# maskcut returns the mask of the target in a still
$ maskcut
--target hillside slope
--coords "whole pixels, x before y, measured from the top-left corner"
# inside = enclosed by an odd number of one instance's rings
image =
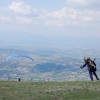
[[[22,82],[12,81],[0,81],[0,100],[100,100],[100,81],[82,81],[60,82],[24,82],[20,81]]]

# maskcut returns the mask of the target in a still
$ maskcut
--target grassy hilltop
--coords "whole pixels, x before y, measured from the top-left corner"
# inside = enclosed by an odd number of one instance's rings
[[[100,81],[92,81],[94,82],[88,81],[82,81],[66,82],[24,82],[20,81],[22,82],[10,81],[0,81],[0,100],[100,100]]]

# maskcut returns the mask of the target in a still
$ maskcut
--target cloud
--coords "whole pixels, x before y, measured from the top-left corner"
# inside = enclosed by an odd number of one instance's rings
[[[36,10],[34,9],[33,9],[28,5],[24,4],[26,3],[20,2],[12,2],[12,4],[8,6],[8,8],[16,13],[23,14],[31,14],[32,9],[34,11]]]
[[[84,25],[88,26],[87,25],[91,27],[92,26],[97,24],[95,23],[99,23],[97,25],[100,25],[99,22],[100,22],[100,11],[96,10],[98,11],[94,10],[88,10],[90,9],[80,11],[80,10],[73,8],[68,7],[64,7],[61,9],[56,11],[49,13],[51,12],[44,13],[46,14],[41,14],[41,21],[43,18],[45,25],[52,25],[61,27],[64,26],[68,25],[71,26],[76,26],[80,25],[80,22],[84,23]]]
[[[89,9],[95,10],[99,10],[100,8],[100,1],[98,0],[66,0],[65,3],[67,7],[77,8],[78,9],[82,10],[86,9],[91,10]]]
[[[83,17],[82,20],[85,21],[91,21],[94,20],[90,17]]]
[[[97,20],[100,21],[100,11],[90,10],[84,10],[82,13],[82,14],[81,18],[86,21],[86,20],[89,21],[94,21],[96,24]]]
[[[33,22],[34,25],[38,25],[55,26],[60,27],[68,25],[73,26],[74,24],[74,26],[78,25],[80,21],[84,22],[89,23],[96,20],[95,19],[96,17],[99,21],[100,18],[94,15],[95,14],[99,15],[100,13],[96,13],[96,11],[91,10],[87,9],[83,9],[81,10],[74,7],[72,7],[74,6],[77,5],[81,5],[85,7],[86,6],[89,4],[90,0],[66,0],[66,5],[70,5],[71,6],[67,6],[61,8],[61,9],[51,12],[47,12],[49,11],[45,8],[41,8],[40,10],[35,9],[29,5],[28,5],[23,2],[12,2],[12,4],[8,6],[9,9],[14,11],[17,14],[14,16],[18,22],[29,24]],[[72,5],[74,5],[72,6],[71,5]]]
[[[69,28],[73,28],[80,27],[80,22],[82,27],[85,27],[83,26],[87,27],[87,26],[91,28],[91,26],[96,25],[94,26],[99,26],[100,24],[100,11],[91,9],[85,9],[87,8],[80,10],[79,8],[75,8],[74,4],[83,3],[84,7],[89,3],[89,0],[81,0],[81,3],[80,0],[70,0],[66,0],[67,4],[64,6],[58,9],[51,11],[46,8],[44,8],[34,9],[32,5],[31,6],[26,4],[23,2],[13,2],[8,6],[5,8],[0,9],[0,21],[4,24],[1,24],[0,25],[4,26],[5,30],[7,27],[8,31],[10,29],[8,28],[11,24],[11,30],[13,29],[18,30],[25,31],[23,30],[30,31],[34,31],[36,33],[43,33],[48,32],[47,29],[52,30],[50,29],[51,27],[58,30],[62,29],[71,31],[70,30]],[[70,5],[72,1],[73,1],[72,6],[67,6],[69,3]],[[43,30],[45,31],[40,32],[38,31]],[[9,22],[10,23],[5,23],[5,22]],[[35,28],[39,27],[38,28],[38,29]],[[59,32],[60,34],[60,31]]]
[[[65,24],[61,21],[57,20],[47,20],[46,22],[45,20],[45,25],[48,26],[52,26],[52,25],[61,27],[62,26]]]
[[[86,8],[88,9],[95,10],[99,11],[100,9],[100,1],[98,0],[87,0],[88,4]]]
[[[76,4],[81,5],[86,5],[88,0],[66,0],[66,3],[69,4],[75,4],[78,5]]]
[[[33,21],[29,18],[23,17],[16,17],[17,21],[21,23],[25,23],[29,24]]]
[[[88,5],[88,1],[87,3],[88,0],[66,0],[66,6],[76,8],[83,8],[83,7]]]
[[[54,17],[55,17],[59,19],[75,19],[76,17],[76,13],[77,13],[75,9],[66,7],[64,7],[60,10],[56,11],[51,14],[53,18]]]
[[[59,10],[49,13],[51,12],[48,12],[44,14],[44,13],[40,15],[40,19],[43,20],[44,20],[46,26],[47,25],[52,25],[62,27],[60,26],[68,25],[72,25],[70,24],[75,25],[78,23],[76,19],[77,19],[78,12],[74,9],[72,8],[64,7],[60,10]]]
[[[12,21],[11,18],[4,16],[0,16],[0,20],[3,21],[7,22],[5,21],[10,22]]]

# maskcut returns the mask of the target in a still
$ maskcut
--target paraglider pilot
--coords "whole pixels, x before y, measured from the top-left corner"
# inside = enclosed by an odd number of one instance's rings
[[[93,60],[92,61],[90,57],[87,57],[87,59],[84,58],[85,64],[82,66],[80,66],[81,69],[85,67],[86,65],[88,68],[88,69],[91,81],[93,81],[93,73],[94,75],[98,81],[99,79],[96,73],[96,64]]]

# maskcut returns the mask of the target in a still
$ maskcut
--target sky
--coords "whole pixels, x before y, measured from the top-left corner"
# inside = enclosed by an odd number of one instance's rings
[[[75,44],[77,47],[77,44],[80,40],[80,42],[84,41],[89,43],[90,45],[92,41],[94,43],[93,45],[97,44],[99,42],[100,30],[100,1],[98,0],[0,0],[0,40],[2,45],[5,44],[21,44],[25,43],[25,44],[29,43],[30,45],[33,41],[36,44],[40,45],[42,42],[43,44],[42,45],[50,45],[57,44],[67,46],[71,44],[77,43]],[[90,42],[88,40],[89,38]],[[96,39],[96,43],[95,41]]]

